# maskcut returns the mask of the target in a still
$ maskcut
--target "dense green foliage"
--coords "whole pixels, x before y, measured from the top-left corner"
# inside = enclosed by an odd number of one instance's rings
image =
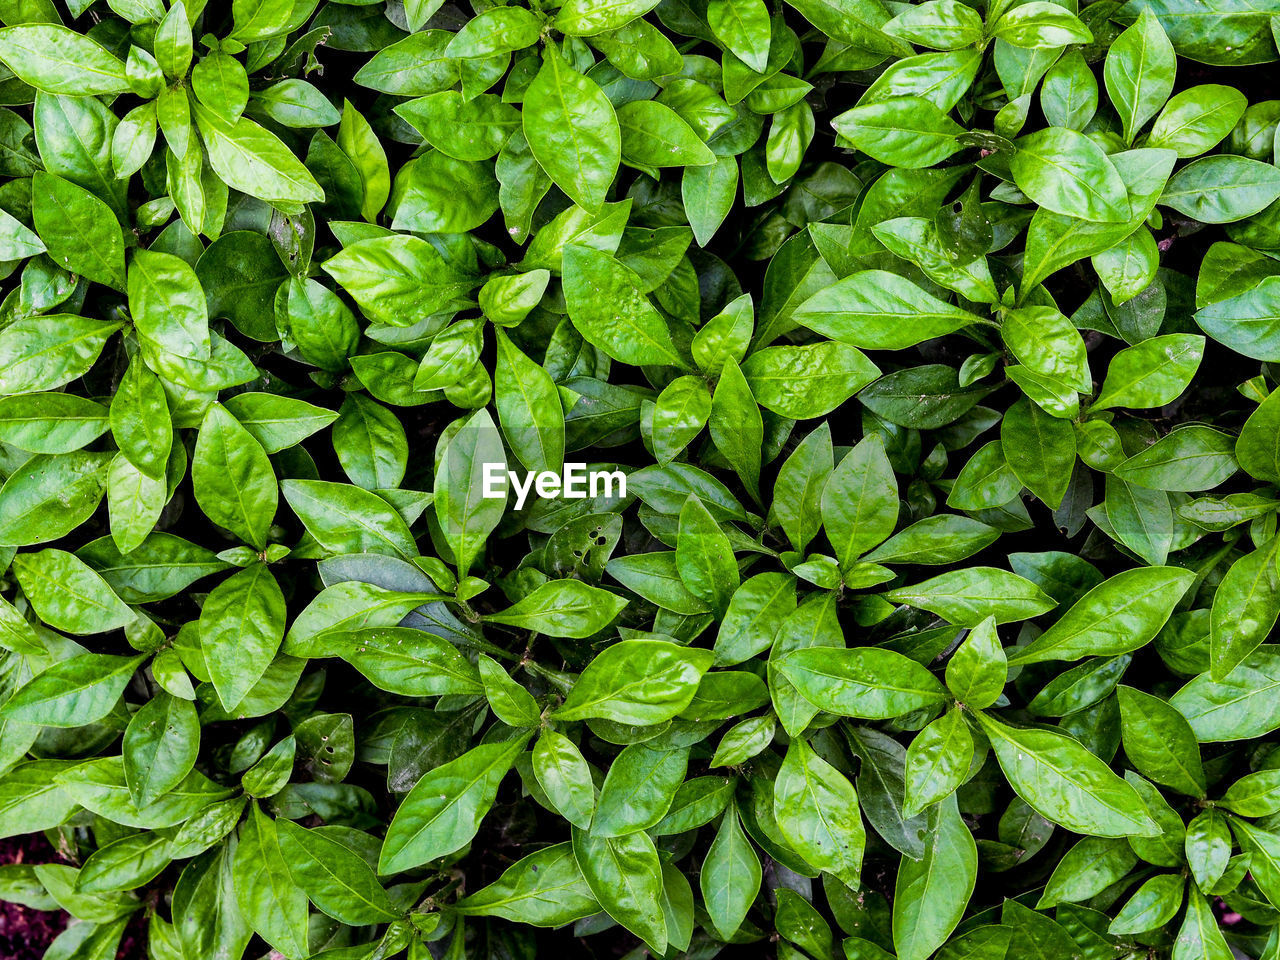
[[[987,0],[753,0],[377,1],[3,0],[0,35],[0,470],[0,836],[46,833],[59,861],[0,866],[0,898],[74,917],[48,957],[111,960],[127,928],[155,960],[778,956],[781,960],[1278,959],[1280,952],[1280,645],[1267,643],[1280,612],[1280,171],[1274,163],[1280,100],[1256,100],[1275,70],[1274,0]],[[575,500],[544,489],[485,497],[490,468],[559,476],[566,460],[627,477]]]

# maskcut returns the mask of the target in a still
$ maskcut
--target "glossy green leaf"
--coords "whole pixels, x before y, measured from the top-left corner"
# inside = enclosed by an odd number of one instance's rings
[[[1076,741],[1065,734],[1042,729],[1020,729],[1009,726],[980,713],[977,718],[1012,786],[1029,805],[1047,819],[1073,830],[1096,836],[1151,836],[1158,830],[1137,793]]]

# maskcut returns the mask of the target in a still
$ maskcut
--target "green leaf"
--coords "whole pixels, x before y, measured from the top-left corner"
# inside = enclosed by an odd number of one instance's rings
[[[995,529],[979,521],[957,515],[942,514],[925,518],[905,528],[865,555],[864,560],[879,563],[908,563],[933,565],[955,562],[976,553],[996,540],[999,534]]]
[[[762,876],[760,861],[743,832],[735,809],[731,806],[722,817],[720,826],[703,863],[700,875],[700,888],[713,926],[722,939],[728,941],[741,926],[747,913],[759,892]]]
[[[460,79],[460,63],[447,54],[456,40],[459,57],[474,50],[482,57],[498,51],[484,49],[488,46],[482,21],[495,16],[527,17],[535,29],[539,27],[535,19],[524,8],[494,8],[468,23],[467,27],[455,34],[442,30],[421,30],[399,40],[380,50],[357,71],[353,79],[357,84],[385,93],[409,96],[424,96],[446,89]],[[492,42],[501,43],[503,39],[502,31],[494,30]],[[466,31],[469,39],[476,37],[474,46],[458,39]],[[474,24],[478,29],[469,29]]]
[[[75,882],[77,892],[83,894],[101,894],[133,889],[151,881],[172,862],[169,852],[169,840],[154,834],[141,834],[122,838],[103,845],[86,860]]]
[[[585,246],[570,244],[564,250],[564,294],[570,318],[584,339],[616,360],[633,364],[657,364],[682,366],[684,362],[673,343],[667,322],[643,293],[640,279],[636,273],[607,253]]]
[[[90,635],[117,629],[133,621],[135,614],[115,593],[103,578],[75,555],[52,547],[32,553],[22,553],[13,559],[13,571],[28,602],[41,619],[55,628],[78,635]]]
[[[391,178],[384,149],[367,121],[348,101],[344,100],[337,140],[337,144],[354,169],[361,186],[360,214],[371,223],[376,222],[377,216],[387,202],[391,187]]]
[[[824,342],[805,346],[787,346],[769,347],[753,352],[741,367],[754,396],[761,406],[788,419],[808,419],[826,415],[879,376],[880,370],[857,348],[837,342]]]
[[[1143,10],[1135,22],[1112,43],[1106,57],[1104,75],[1106,89],[1122,121],[1125,140],[1131,145],[1140,128],[1159,111],[1173,90],[1176,67],[1174,48],[1164,30],[1160,19],[1150,10]]]
[[[61,454],[78,450],[94,440],[108,429],[108,412],[106,408],[85,398],[63,393],[40,393],[0,398],[0,442],[34,453]]]
[[[22,81],[47,93],[74,96],[109,95],[127,92],[129,88],[123,63],[92,38],[56,23],[19,23],[0,30],[0,60]]]
[[[715,156],[690,125],[668,106],[654,101],[641,100],[626,104],[617,110],[617,122],[621,138],[621,155],[623,160],[641,168],[675,166],[687,167],[714,164]]]
[[[896,524],[899,507],[896,479],[879,435],[863,438],[838,464],[828,478],[823,488],[821,502],[823,526],[841,564],[845,570],[865,552],[885,539]]]
[[[7,212],[0,216],[0,259],[17,260],[35,256],[45,251],[45,244],[38,235]]]
[[[1277,791],[1280,779],[1274,770],[1263,770],[1241,777],[1228,787],[1221,797],[1220,803],[1228,809],[1243,816],[1269,816],[1275,809],[1278,796]]]
[[[989,738],[1001,767],[1013,788],[1023,800],[1045,818],[1077,832],[1100,837],[1151,836],[1159,832],[1137,792],[1076,741],[1065,734],[1045,729],[1020,729],[1008,726],[980,712],[975,715],[983,731]]]
[[[544,48],[542,67],[526,92],[522,114],[524,133],[534,157],[555,183],[579,205],[591,211],[599,210],[620,162],[621,140],[618,119],[611,104],[595,82],[574,70],[551,43]],[[560,9],[558,23],[570,23],[575,32],[596,32],[579,17],[575,18],[571,4]],[[653,4],[643,0],[646,9]]]
[[[1176,430],[1117,466],[1114,473],[1131,483],[1151,489],[1181,491],[1198,491],[1216,487],[1237,472],[1238,466],[1234,455],[1235,437],[1200,425],[1190,425]]]
[[[528,735],[504,742],[485,744],[472,749],[457,759],[436,768],[421,779],[404,799],[395,813],[383,842],[378,864],[380,873],[395,873],[410,869],[450,853],[467,844],[475,835],[482,819],[492,805],[500,783],[527,742]]]
[[[1029,644],[1012,650],[1009,659],[1010,664],[1036,663],[1052,660],[1075,660],[1088,656],[1108,656],[1137,650],[1151,641],[1166,623],[1194,578],[1193,572],[1174,567],[1145,567],[1125,571],[1092,588],[1043,633]]]
[[[278,487],[272,466],[260,444],[220,404],[212,404],[202,420],[192,460],[192,479],[196,499],[209,519],[228,530],[259,550],[265,548],[268,530],[278,505]]]
[[[135,803],[139,806],[146,806],[181,783],[194,767],[200,747],[200,728],[195,706],[190,702],[162,692],[135,713],[126,729],[123,742],[124,774]]]
[[[532,753],[532,767],[537,780],[555,809],[574,826],[585,830],[590,826],[595,810],[596,797],[590,767],[573,741],[552,729],[542,731]]]
[[[996,623],[1014,622],[1036,616],[1053,608],[1055,601],[1034,584],[1021,577],[1003,570],[987,567],[972,567],[938,576],[918,584],[889,591],[884,595],[886,599],[930,611],[959,626],[975,626],[988,616],[994,617]]]
[[[123,455],[117,455],[113,460],[107,476],[107,493],[108,513],[112,536],[122,550],[133,551],[154,528],[164,508],[167,491],[163,481],[149,477],[136,469]]]
[[[316,829],[306,829],[282,818],[274,822],[280,855],[293,881],[318,909],[337,920],[354,925],[383,922],[395,919],[399,913],[364,858],[335,836]]]
[[[441,528],[457,561],[459,576],[465,576],[483,548],[489,534],[502,518],[506,499],[505,475],[500,497],[486,497],[486,465],[499,465],[505,473],[506,461],[498,431],[487,411],[482,409],[471,416],[448,442],[438,460],[435,476],[435,511]]]
[[[1117,688],[1121,716],[1121,730],[1126,754],[1138,769],[1150,779],[1192,796],[1204,797],[1206,783],[1195,735],[1182,715],[1164,701],[1132,687],[1121,686]]]
[[[707,11],[708,24],[718,40],[730,51],[752,69],[758,72],[766,72],[771,43],[771,32],[768,8],[759,0],[710,0]]]
[[[948,712],[928,725],[912,741],[906,756],[906,790],[903,811],[905,816],[913,817],[932,805],[953,794],[969,771],[974,751],[973,739],[961,710],[957,709]]]
[[[727,766],[736,766],[757,755],[773,741],[775,733],[776,723],[772,717],[764,716],[741,721],[724,734],[710,763],[710,767]]]
[[[987,390],[978,385],[960,388],[956,369],[940,364],[927,365],[896,371],[879,379],[861,392],[859,398],[863,405],[889,422],[919,429],[932,429],[952,423],[972,408]]]
[[[498,360],[495,376],[495,398],[503,433],[516,456],[526,468],[533,472],[556,471],[562,467],[564,459],[564,416],[554,381],[546,371],[527,357],[502,331],[497,334]]]
[[[418,553],[412,534],[401,515],[382,497],[353,485],[314,480],[285,480],[281,485],[286,501],[318,543],[331,553],[370,553],[411,558]]]
[[[786,574],[771,572],[751,576],[735,591],[723,619],[716,639],[714,652],[716,665],[722,666],[740,663],[769,648],[786,618],[796,609],[796,586],[794,578]]]
[[[557,637],[580,638],[592,636],[613,621],[627,604],[627,600],[607,591],[576,580],[565,579],[549,581],[540,585],[512,606],[501,612],[485,615],[485,620]]]
[[[686,167],[683,173],[681,186],[683,206],[691,228],[700,246],[706,246],[714,237],[728,216],[736,198],[740,175],[737,160],[732,157],[717,157],[714,164]]]
[[[1046,886],[1037,907],[1044,909],[1063,903],[1077,903],[1086,901],[1114,883],[1122,880],[1134,866],[1137,859],[1126,840],[1092,837],[1087,837],[1074,845],[1061,860]]]
[[[485,164],[455,159],[436,149],[407,165],[397,183],[400,189],[393,205],[394,215],[392,226],[399,230],[412,230],[421,234],[460,233],[474,229],[486,222],[499,206],[498,184]],[[461,192],[450,192],[442,189],[441,184],[446,182],[456,185]]]
[[[184,76],[190,66],[193,52],[193,39],[188,13],[182,0],[177,0],[162,19],[156,31],[153,49],[157,62],[168,77],[178,78]]]
[[[1051,273],[1084,257],[1098,254],[1132,234],[1153,210],[1176,160],[1175,151],[1162,149],[1136,149],[1111,155],[1112,162],[1128,189],[1131,217],[1123,223],[1098,223],[1041,209],[1034,213],[1027,235],[1027,261],[1029,269],[1024,272],[1023,295]]]
[[[762,447],[764,440],[764,425],[755,396],[741,369],[732,358],[726,358],[720,369],[720,377],[714,391],[708,424],[712,439],[718,451],[725,457],[746,486],[751,496],[758,502]]]
[[[292,633],[285,646],[289,655],[304,657],[337,657],[351,664],[379,689],[409,697],[451,694],[476,695],[483,690],[476,668],[449,641],[419,629],[392,625],[364,627],[347,622],[303,639]],[[405,599],[397,597],[389,601],[393,623],[404,618],[396,615],[405,607],[417,607],[423,600],[422,595],[412,594]]]
[[[840,715],[873,719],[887,719],[939,704],[945,696],[942,684],[927,670],[908,658],[889,650],[865,647],[847,649],[819,647],[788,652],[779,662],[779,668],[806,699],[821,709]]]
[[[247,74],[243,66],[232,56],[219,52],[201,58],[195,65],[191,73],[192,90],[203,105],[224,119],[234,122],[243,112],[249,99],[249,86]]]
[[[225,710],[234,711],[271,664],[283,638],[285,626],[285,599],[275,578],[266,564],[258,562],[251,565],[219,584],[207,597],[202,608],[199,622],[201,650],[212,681]]]
[[[1028,705],[1028,711],[1034,715],[1043,716],[1066,716],[1094,705],[1111,693],[1130,661],[1130,657],[1124,655],[1111,658],[1092,658],[1054,678]]]
[[[1095,222],[1113,223],[1127,221],[1132,213],[1124,181],[1111,160],[1093,141],[1071,129],[1051,127],[1016,140],[1016,151],[1010,159],[1010,170],[1019,189],[1046,210]]]
[[[1120,351],[1112,358],[1102,387],[1091,408],[1097,410],[1109,407],[1125,407],[1135,409],[1158,407],[1168,403],[1181,394],[1197,371],[1204,351],[1205,342],[1202,337],[1189,334],[1171,334],[1148,339]]]
[[[21,763],[11,769],[0,783],[0,832],[5,838],[55,828],[74,813],[79,806],[74,797],[55,781],[55,776],[73,766],[74,761],[54,760],[35,760]]]
[[[973,9],[955,0],[929,0],[899,14],[882,27],[884,33],[908,42],[940,49],[959,49],[981,40],[982,22]]]
[[[622,836],[650,828],[664,818],[685,776],[689,759],[687,749],[668,750],[654,749],[641,743],[627,746],[614,759],[602,785],[590,827],[590,835],[595,838],[608,838]]]
[[[819,30],[833,38],[877,55],[874,59],[877,63],[887,54],[905,56],[909,54],[910,48],[886,35],[881,30],[891,18],[888,10],[877,0],[798,0],[790,5]]]
[[[1274,690],[1280,686],[1280,661],[1269,646],[1265,645],[1257,648],[1221,680],[1214,680],[1207,671],[1194,678],[1170,699],[1170,703],[1187,719],[1200,742],[1217,742],[1261,736],[1280,726],[1280,709],[1275,702]]]
[[[193,771],[177,786],[151,805],[139,808],[133,801],[125,778],[122,758],[107,757],[83,762],[58,774],[60,784],[84,807],[123,825],[147,829],[157,829],[175,826],[182,823],[210,804],[228,798],[231,791],[214,783],[198,771]]]
[[[496,324],[506,326],[518,324],[540,301],[546,291],[550,277],[550,271],[543,269],[534,269],[522,274],[491,276],[479,293],[480,305],[486,316]]]
[[[33,199],[32,213],[36,228],[51,257],[63,268],[121,291],[125,287],[124,239],[115,215],[107,204],[79,185],[39,171],[32,179]]]
[[[1220,155],[1198,159],[1171,176],[1159,202],[1201,222],[1210,223],[1231,223],[1260,212],[1280,196],[1280,172],[1273,165],[1238,156]]]
[[[769,657],[766,676],[775,712],[789,736],[799,736],[819,713],[819,707],[805,697],[782,668],[783,659],[793,652],[815,648],[841,648],[842,637],[836,614],[833,591],[809,595],[799,606],[792,606],[788,596],[788,613],[774,632]]]
[[[232,124],[198,103],[195,107],[195,117],[208,153],[209,162],[215,172],[229,187],[266,201],[323,202],[326,194],[303,164],[277,136],[243,116]]]
[[[1170,98],[1156,119],[1147,141],[1150,146],[1174,149],[1180,157],[1194,157],[1214,147],[1229,134],[1246,110],[1248,103],[1243,94],[1231,87],[1214,84],[1203,84],[1182,91]]]
[[[1277,569],[1277,558],[1280,553],[1280,538],[1273,538],[1270,542],[1235,561],[1222,579],[1214,595],[1211,610],[1211,669],[1214,680],[1223,680],[1267,637],[1280,614],[1280,573]]]
[[[739,573],[730,542],[706,507],[696,494],[690,494],[680,512],[676,554],[676,564],[681,580],[692,595],[705,602],[718,611],[725,611],[739,585]]]
[[[85,653],[55,663],[21,688],[0,707],[0,719],[56,727],[78,727],[102,719],[115,707],[129,681],[144,658]]]
[[[1226,871],[1231,851],[1231,835],[1225,815],[1214,809],[1210,808],[1195,816],[1187,826],[1185,844],[1188,865],[1197,885],[1204,889],[1212,888]]]
[[[710,608],[709,604],[695,596],[685,585],[680,573],[675,551],[660,551],[651,553],[621,557],[610,560],[606,566],[607,573],[644,599],[663,609],[686,616],[706,613]]]
[[[255,932],[276,949],[286,953],[307,953],[307,895],[294,881],[280,846],[277,824],[254,805],[241,830],[233,866],[237,904],[244,919]]]
[[[868,270],[855,273],[820,291],[796,308],[794,315],[796,321],[828,337],[866,349],[904,349],[922,341],[952,333],[969,325],[983,322],[981,317],[935,298],[905,278],[881,270]]]
[[[290,25],[291,5],[281,0],[233,0],[232,9],[234,28],[231,33],[232,37],[246,43],[271,37]]]
[[[571,844],[566,842],[550,846],[524,857],[510,867],[495,881],[458,901],[455,908],[460,915],[493,916],[541,927],[556,927],[596,913],[601,910],[578,865]]]
[[[1280,407],[1280,392],[1273,391],[1249,416],[1241,430],[1235,445],[1235,455],[1241,467],[1251,476],[1260,481],[1280,483]]]
[[[258,340],[272,340],[291,327],[284,317],[276,318],[276,297],[282,283],[289,275],[280,258],[299,255],[299,251],[280,253],[265,235],[247,230],[234,230],[218,238],[200,257],[196,264],[197,278],[203,287],[209,315],[213,317],[225,316],[244,334]],[[334,321],[334,338],[342,336],[341,321]]]
[[[29,459],[9,476],[0,490],[0,543],[15,546],[22,546],[54,540],[70,532],[90,517],[102,499],[112,455],[78,451],[60,456],[36,456]]]
[[[683,450],[693,438],[697,436],[706,424],[712,409],[712,397],[703,381],[695,376],[683,376],[677,378],[665,387],[655,402],[653,414],[653,442],[659,463],[668,463]]]
[[[1057,49],[1068,45],[1090,43],[1094,38],[1088,28],[1065,8],[1047,0],[1030,0],[1030,2],[1016,5],[1008,9],[996,21],[991,32],[998,38],[1018,47],[1036,49]]]
[[[1189,891],[1187,898],[1187,907],[1172,956],[1173,960],[1190,960],[1194,957],[1206,960],[1229,960],[1233,954],[1224,937],[1212,908],[1205,897],[1194,891]]]
[[[572,845],[575,859],[592,894],[608,915],[646,942],[658,954],[666,951],[668,929],[661,905],[663,890],[661,865],[653,842],[645,832],[636,832],[620,837],[597,837],[575,827],[572,832]]]
[[[321,634],[331,631],[342,632],[372,627],[392,627],[398,625],[410,611],[430,601],[442,599],[444,595],[433,592],[404,592],[384,589],[361,581],[341,581],[321,591],[294,620],[285,639],[284,651],[292,655],[295,650],[305,657],[308,644]],[[415,585],[422,583],[417,577]]]
[[[598,717],[622,723],[647,724],[660,723],[683,711],[692,700],[702,675],[711,665],[711,651],[690,649],[663,640],[623,640],[608,647],[587,666],[564,702],[553,715],[561,721]]]
[[[930,816],[929,837],[924,856],[921,860],[904,860],[899,870],[895,888],[892,923],[894,946],[900,960],[925,960],[945,941],[962,917],[976,883],[978,862],[976,843],[961,817],[954,796],[934,806]]]
[[[821,499],[834,466],[829,424],[823,423],[812,431],[799,443],[780,469],[774,488],[773,511],[794,549],[802,552],[818,532],[821,519]]]
[[[1181,878],[1170,874],[1164,874],[1153,877],[1144,883],[1119,912],[1108,928],[1108,932],[1117,935],[1140,933],[1159,927],[1172,920],[1182,905],[1184,885]]]
[[[1280,278],[1267,277],[1242,293],[1209,305],[1195,314],[1197,325],[1214,339],[1238,353],[1261,360],[1280,359]],[[0,346],[5,335],[0,332]],[[1191,379],[1189,373],[1183,385]]]
[[[254,94],[255,104],[271,119],[285,126],[303,128],[329,126],[338,123],[341,116],[328,99],[315,87],[303,80],[291,79],[281,81]]]
[[[153,349],[199,360],[209,359],[211,353],[208,312],[204,292],[194,270],[182,259],[174,255],[139,249],[129,264],[128,281],[129,306],[137,330]]]
[[[936,223],[923,217],[899,217],[875,225],[872,230],[877,240],[893,253],[916,264],[931,280],[972,300],[989,303],[997,299],[996,289],[985,257],[970,258],[966,255],[957,262],[956,252],[945,245]],[[909,291],[913,299],[919,299],[924,292]],[[976,318],[970,322],[981,322]]]
[[[791,743],[774,782],[772,811],[779,830],[789,846],[811,867],[831,875],[854,890],[859,886],[865,839],[865,833],[854,788],[840,772],[816,754],[802,738],[795,738]]]
[[[962,148],[957,138],[964,130],[929,100],[916,96],[900,96],[848,110],[833,119],[832,124],[840,135],[870,157],[892,166],[910,169],[930,167],[951,156]]]
[[[543,24],[537,15],[522,8],[495,7],[481,12],[479,16],[468,21],[449,41],[446,51],[447,56],[466,59],[485,58],[531,46],[538,40]],[[419,24],[411,27],[418,30]]]
[[[124,456],[141,472],[157,481],[165,476],[173,441],[173,427],[167,399],[161,381],[145,364],[136,359],[129,364],[112,399],[109,414],[112,435]]]
[[[994,617],[988,617],[974,627],[952,656],[947,665],[945,676],[947,687],[958,701],[973,709],[983,709],[995,703],[1002,691],[1007,679],[1007,658],[1000,644]]]
[[[1059,382],[1074,391],[1089,392],[1092,386],[1085,345],[1081,335],[1065,316],[1052,307],[1029,306],[1007,311],[1000,328],[1001,338],[1018,361],[1043,377]]]

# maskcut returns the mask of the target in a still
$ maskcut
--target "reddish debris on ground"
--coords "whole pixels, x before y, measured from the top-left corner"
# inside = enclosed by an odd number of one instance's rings
[[[65,927],[69,918],[64,912],[35,910],[18,904],[0,901],[0,957],[4,960],[40,960],[51,942]],[[19,863],[48,862],[60,859],[41,835],[10,838],[0,841],[0,864]]]

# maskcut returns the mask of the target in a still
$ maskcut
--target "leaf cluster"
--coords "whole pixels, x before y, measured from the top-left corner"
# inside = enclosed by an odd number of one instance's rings
[[[71,915],[48,958],[110,960],[132,928],[152,960],[606,957],[955,960],[1280,959],[1280,534],[1280,129],[1280,101],[1255,98],[1277,55],[1272,0],[985,0],[571,0],[500,4],[432,0],[12,0],[0,14],[0,837],[46,834],[58,862],[0,865],[0,899]],[[570,463],[615,478],[581,497],[485,495],[490,471],[560,475]]]

